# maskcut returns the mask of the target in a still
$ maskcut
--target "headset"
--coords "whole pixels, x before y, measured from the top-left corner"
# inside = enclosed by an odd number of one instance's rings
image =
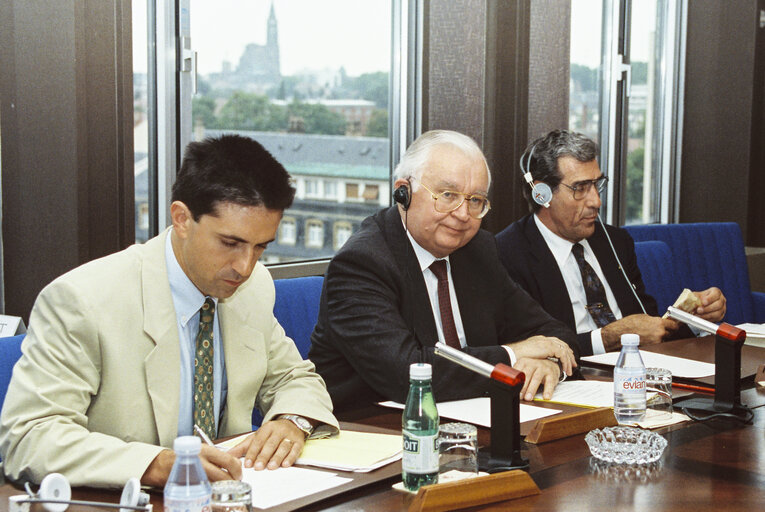
[[[29,483],[25,483],[26,495],[18,495],[9,497],[9,512],[29,512],[31,504],[40,503],[47,512],[64,512],[69,505],[88,506],[106,508],[118,508],[122,512],[130,512],[135,511],[152,512],[153,506],[150,502],[149,494],[140,491],[140,482],[138,478],[134,477],[129,480],[124,487],[119,503],[111,503],[75,500],[71,500],[71,487],[66,477],[59,473],[51,473],[44,477],[37,493],[33,492]]]
[[[411,194],[410,192],[411,182],[409,178],[407,178],[407,185],[402,185],[398,187],[394,190],[393,197],[394,201],[402,206],[405,211],[409,208],[411,201]]]
[[[543,182],[535,183],[530,170],[530,164],[536,145],[536,144],[530,148],[525,166],[523,156],[522,154],[519,163],[523,176],[524,180],[528,183],[531,188],[531,195],[534,202],[549,209],[553,194],[549,185]]]

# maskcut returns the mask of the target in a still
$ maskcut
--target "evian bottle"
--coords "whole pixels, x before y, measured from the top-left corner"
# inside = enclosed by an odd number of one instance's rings
[[[646,406],[646,391],[645,382],[646,370],[639,351],[639,336],[635,334],[622,334],[621,339],[622,348],[614,370],[614,411],[616,419],[619,424],[634,424],[643,420],[645,416]]]

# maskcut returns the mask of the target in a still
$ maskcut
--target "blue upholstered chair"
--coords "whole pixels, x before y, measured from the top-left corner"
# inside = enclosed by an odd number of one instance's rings
[[[765,323],[765,293],[751,292],[748,269],[741,230],[736,223],[690,223],[684,224],[644,225],[624,226],[636,242],[655,240],[666,243],[672,254],[676,276],[681,286],[698,292],[714,285],[722,290],[727,300],[727,313],[724,319],[727,323],[738,324],[746,322]],[[644,280],[647,276],[647,272],[643,272]]]
[[[638,264],[647,292],[656,300],[659,314],[663,314],[674,301],[682,291],[684,287],[677,277],[670,247],[665,242],[657,241],[635,242],[635,250]]]
[[[0,404],[3,404],[11,378],[14,365],[21,356],[21,344],[25,336],[25,334],[10,337],[0,338]]]
[[[318,276],[274,280],[275,296],[274,314],[286,333],[294,342],[302,357],[306,360],[310,345],[310,338],[318,318],[319,304],[323,283],[323,277]]]
[[[307,358],[311,343],[310,338],[318,318],[319,304],[323,283],[323,277],[319,276],[304,277],[274,280],[275,290],[275,296],[274,315],[287,334],[294,342],[303,359]],[[262,423],[262,417],[257,408],[253,410],[252,421],[254,429]]]

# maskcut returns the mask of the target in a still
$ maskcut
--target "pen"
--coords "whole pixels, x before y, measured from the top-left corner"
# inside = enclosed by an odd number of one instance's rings
[[[676,388],[707,393],[714,394],[716,389],[713,388],[680,383],[676,382],[672,382],[672,386]]]
[[[206,444],[210,446],[214,446],[213,442],[210,439],[200,427],[196,424],[195,423],[193,427],[195,431],[198,434]]]

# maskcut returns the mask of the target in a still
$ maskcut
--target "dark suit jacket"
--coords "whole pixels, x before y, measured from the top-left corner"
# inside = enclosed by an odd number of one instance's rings
[[[318,322],[313,334],[309,356],[326,383],[336,410],[348,409],[383,400],[404,401],[408,390],[408,371],[410,363],[423,362],[432,364],[435,399],[441,401],[481,396],[488,392],[488,380],[434,354],[434,346],[438,339],[434,317],[423,276],[413,249],[405,233],[398,209],[394,206],[368,218],[331,261],[326,274],[321,298]],[[465,352],[491,363],[509,363],[507,352],[500,344],[521,340],[536,334],[560,337],[577,350],[575,333],[549,315],[510,279],[498,260],[495,241],[489,232],[480,231],[470,242],[450,255],[452,276],[468,345]]]
[[[512,278],[521,286],[554,317],[576,331],[573,308],[558,264],[538,229],[531,213],[511,224],[496,236],[500,259]],[[597,258],[606,279],[624,317],[643,312],[621,271],[600,223],[596,223],[595,233],[587,240]],[[658,316],[656,301],[646,291],[637,263],[633,240],[625,230],[610,225],[606,227],[629,280],[634,286],[649,315]],[[592,355],[591,334],[587,332],[578,335],[581,355]]]

